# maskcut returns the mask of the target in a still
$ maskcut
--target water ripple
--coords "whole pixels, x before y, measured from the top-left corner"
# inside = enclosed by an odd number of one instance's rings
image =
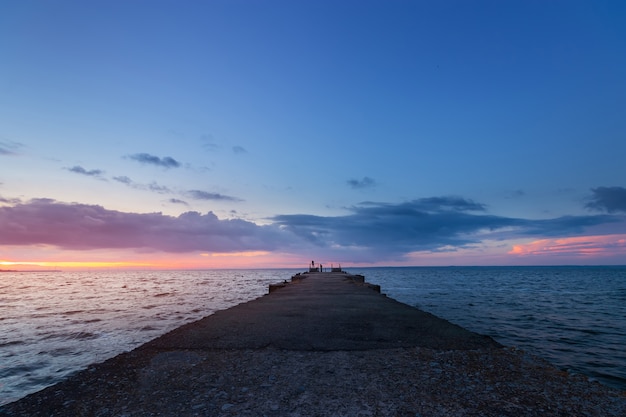
[[[12,401],[57,382],[71,373],[136,347],[185,323],[197,320],[214,312],[260,296],[266,293],[269,284],[287,278],[299,270],[260,270],[240,271],[214,270],[209,271],[72,272],[64,273],[3,273],[3,292],[0,307],[0,405]]]

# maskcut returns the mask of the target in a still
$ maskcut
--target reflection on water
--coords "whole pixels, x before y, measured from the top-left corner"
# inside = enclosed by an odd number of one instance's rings
[[[281,270],[239,271],[213,270],[209,271],[177,271],[34,273],[1,273],[0,281],[0,405],[9,402],[50,385],[94,362],[99,362],[129,350],[185,323],[193,321],[225,308],[259,297],[267,292],[268,285],[299,271]]]

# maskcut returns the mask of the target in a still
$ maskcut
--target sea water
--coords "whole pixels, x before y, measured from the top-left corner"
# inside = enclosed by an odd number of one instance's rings
[[[94,362],[101,362],[118,354],[132,349],[181,325],[202,318],[212,313],[253,299],[267,293],[269,284],[283,281],[298,271],[294,270],[208,270],[204,271],[78,272],[0,272],[0,404],[8,403],[59,381]]]
[[[587,376],[591,379],[619,389],[626,390],[626,266],[561,267],[469,267],[429,268],[373,268],[358,270],[370,282],[380,284],[384,292],[397,300],[429,312],[477,333],[488,335],[504,345],[517,347],[546,359],[559,368]]]
[[[265,295],[270,283],[282,282],[301,270],[256,270],[45,272],[0,273],[0,406],[55,383],[94,362],[100,362],[131,349],[183,324],[199,319],[214,312]],[[348,272],[364,274],[368,282],[379,284],[388,296],[431,313],[476,332],[488,335],[505,345],[518,347],[549,360],[558,367],[586,375],[607,385],[626,390],[626,267],[475,267],[419,268],[348,268]]]

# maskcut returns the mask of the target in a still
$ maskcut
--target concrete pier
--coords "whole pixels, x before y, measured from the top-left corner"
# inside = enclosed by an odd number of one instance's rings
[[[297,275],[272,287],[267,295],[178,328],[134,350],[80,372],[67,380],[0,409],[1,416],[215,416],[219,415],[350,416],[439,416],[456,415],[473,416],[626,415],[626,398],[625,394],[565,373],[538,359],[519,351],[501,346],[489,337],[478,335],[425,312],[398,302],[380,293],[380,288],[366,283],[362,276],[336,272],[311,272]]]
[[[418,346],[440,349],[473,349],[499,346],[492,339],[475,334],[432,315],[382,295],[364,281],[362,276],[339,273],[317,273],[298,275],[291,282],[271,291],[271,295],[218,312],[203,320],[183,326],[145,345],[142,349],[256,349],[267,348],[308,351],[363,350]]]

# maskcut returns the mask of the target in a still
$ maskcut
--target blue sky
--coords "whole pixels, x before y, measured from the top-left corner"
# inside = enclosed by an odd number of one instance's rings
[[[192,1],[181,3],[170,1],[4,1],[0,7],[0,223],[0,261],[20,263],[69,258],[86,262],[181,257],[176,266],[299,265],[308,258],[359,264],[515,264],[626,263],[626,24],[626,5],[619,1],[385,1]],[[86,244],[69,244],[65,235],[85,218],[96,219],[99,228],[84,224],[75,232]],[[110,223],[112,218],[124,218],[124,227]]]

